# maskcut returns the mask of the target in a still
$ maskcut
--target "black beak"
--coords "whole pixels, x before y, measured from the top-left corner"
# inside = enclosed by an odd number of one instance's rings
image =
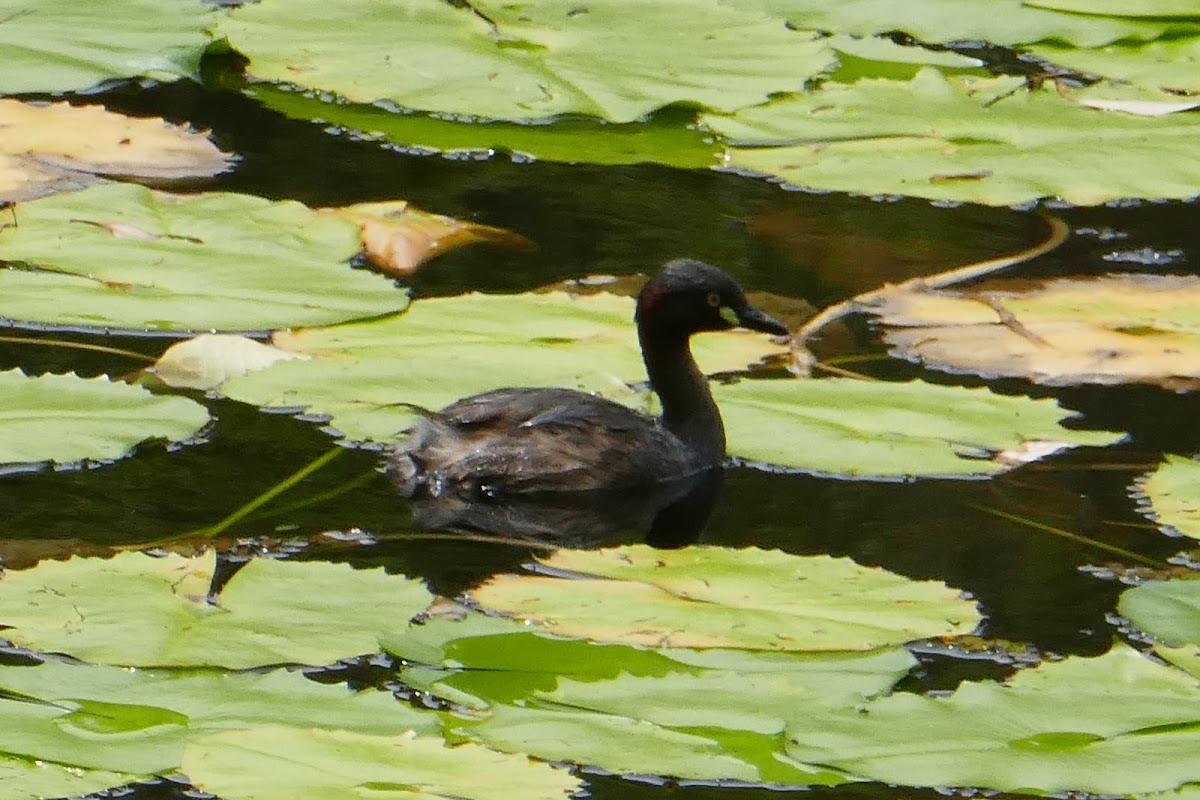
[[[748,304],[736,312],[738,324],[742,327],[761,332],[790,337],[791,333],[785,325],[752,305]]]

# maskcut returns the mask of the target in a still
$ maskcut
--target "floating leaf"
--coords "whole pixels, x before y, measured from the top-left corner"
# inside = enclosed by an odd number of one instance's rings
[[[695,733],[686,733],[619,716],[580,711],[568,714],[545,709],[509,707],[496,708],[486,723],[468,729],[464,727],[455,732],[478,739],[492,748],[508,752],[528,752],[546,759],[598,766],[616,774],[666,775],[697,780],[728,780],[762,782],[762,777],[754,765],[729,753],[715,738]]]
[[[137,670],[49,661],[37,667],[0,667],[0,690],[37,701],[0,700],[0,714],[8,723],[0,730],[0,753],[63,764],[82,769],[108,769],[137,774],[167,773],[178,769],[187,741],[208,733],[274,724],[296,727],[348,730],[375,735],[397,735],[413,729],[434,733],[440,728],[437,717],[397,701],[390,693],[377,691],[351,692],[343,686],[319,684],[298,673],[279,670],[266,673],[177,670]]]
[[[1060,96],[1051,85],[1026,90],[1021,78],[945,77],[932,68],[923,70],[911,81],[863,79],[851,84],[825,83],[819,91],[791,96],[728,116],[706,114],[702,120],[728,143],[727,164],[734,168],[776,177],[789,184],[814,189],[911,196],[1007,206],[1054,195],[1083,206],[1123,198],[1187,198],[1198,194],[1200,163],[1190,157],[1200,130],[1200,118],[1187,114],[1155,118],[1106,113],[1080,106]]]
[[[1200,23],[1200,10],[1193,0],[1103,0],[1099,3],[1094,0],[1023,0],[1024,5],[1035,7],[1082,14],[1138,18],[1191,18]]]
[[[1142,630],[1168,645],[1180,645],[1185,644],[1200,645],[1200,579],[1177,579],[1166,581],[1151,581],[1127,590],[1121,596],[1117,611]]]
[[[200,58],[212,41],[206,30],[212,23],[211,9],[198,0],[183,0],[165,5],[155,0],[39,0],[34,5],[22,0],[0,0],[0,57],[5,65],[0,78],[0,94],[45,93],[86,89],[106,80],[147,76],[161,81],[193,76],[198,71]]]
[[[1200,90],[1200,35],[1145,42],[1124,42],[1097,48],[1069,48],[1047,43],[1030,49],[1035,55],[1057,65],[1081,72],[1105,77],[1114,82],[1145,88],[1192,94]]]
[[[53,797],[78,797],[134,781],[140,776],[92,770],[85,770],[37,760],[0,756],[0,783],[4,788],[7,800],[42,800]]]
[[[379,203],[363,203],[345,207],[319,210],[352,222],[358,226],[368,260],[385,272],[402,277],[410,275],[423,263],[433,257],[470,243],[479,242],[519,250],[532,249],[533,243],[519,235],[503,229],[422,212],[413,208],[405,200]]]
[[[439,115],[400,113],[380,105],[335,102],[268,84],[254,84],[245,91],[268,107],[294,118],[315,120],[355,134],[357,138],[372,138],[394,143],[416,153],[441,153],[457,157],[489,156],[500,150],[522,160],[530,158],[556,162],[619,165],[651,162],[680,168],[701,169],[717,165],[719,149],[710,135],[694,126],[695,111],[686,109],[666,109],[652,118],[619,125],[585,118],[556,119],[552,124],[533,125],[509,122],[447,119]]]
[[[215,388],[230,378],[266,368],[279,361],[308,358],[304,355],[286,351],[243,336],[227,334],[202,334],[170,346],[148,371],[171,387],[208,390]]]
[[[746,677],[768,673],[789,676],[819,689],[814,693],[834,704],[884,691],[915,666],[915,659],[900,647],[860,652],[805,653],[746,650],[659,648],[654,649],[560,637],[512,619],[474,613],[459,622],[437,619],[411,626],[382,640],[386,650],[408,662],[401,675],[406,683],[483,711],[496,704],[522,703],[536,692],[552,692],[563,679],[571,678],[588,683],[630,677],[662,678],[674,674],[698,676],[731,673]]]
[[[831,379],[823,380],[748,380],[713,388],[726,423],[730,452],[747,459],[819,473],[860,477],[961,476],[993,474],[1069,448],[1083,445],[1102,446],[1118,441],[1123,436],[1113,432],[1069,430],[1059,423],[1072,415],[1052,400],[994,394],[986,389],[934,385],[918,381],[903,383]]]
[[[408,298],[382,276],[349,269],[344,263],[361,249],[354,224],[315,212],[296,202],[274,202],[247,195],[220,193],[185,196],[165,194],[130,185],[114,184],[42,199],[20,206],[20,225],[0,230],[0,260],[30,264],[33,268],[0,270],[0,317],[54,325],[140,329],[161,331],[269,329],[294,325],[326,324],[403,310]],[[129,226],[148,235],[129,236]]]
[[[1142,511],[1160,525],[1171,531],[1200,540],[1200,462],[1175,455],[1167,454],[1162,465],[1137,481],[1134,488],[1145,500]]]
[[[1200,780],[1200,767],[1194,755],[1200,750],[1200,691],[1193,676],[1154,662],[1122,644],[1109,653],[1097,658],[1072,657],[1018,672],[1008,684],[965,682],[949,697],[929,697],[900,692],[867,704],[863,711],[827,718],[818,727],[799,722],[789,730],[789,754],[799,760],[824,764],[879,781],[913,786],[958,786],[1028,793],[1085,792],[1109,796],[1169,790],[1185,782]]]
[[[1044,4],[1012,0],[973,0],[969,4],[953,0],[923,0],[919,3],[898,4],[888,0],[843,0],[834,4],[822,0],[724,0],[728,6],[784,15],[791,24],[802,29],[816,29],[863,36],[901,31],[923,42],[982,41],[1003,45],[1024,44],[1046,40],[1060,40],[1083,46],[1095,46],[1122,39],[1154,39],[1173,26],[1163,21],[1122,19],[1101,15],[1094,2],[1082,1],[1088,5],[1086,14],[1067,14],[1036,7]]]
[[[0,201],[26,200],[66,188],[75,189],[95,181],[97,176],[173,179],[214,175],[230,167],[231,156],[218,150],[207,135],[157,119],[134,118],[111,112],[100,106],[74,106],[64,103],[35,105],[0,98],[0,128],[6,132],[0,143],[0,164],[6,165],[0,176]]]
[[[654,649],[559,638],[507,619],[471,614],[461,621],[435,619],[389,637],[384,646],[408,662],[399,677],[407,684],[478,711],[481,721],[447,717],[451,732],[503,750],[598,767],[611,772],[664,775],[699,780],[733,779],[796,785],[835,785],[848,779],[836,771],[794,763],[782,751],[780,733],[789,719],[817,720],[827,709],[856,706],[866,697],[885,691],[916,664],[903,647],[864,652],[792,653],[762,651]],[[412,659],[439,666],[416,666]]]
[[[99,461],[122,458],[143,440],[158,438],[180,441],[194,436],[210,419],[204,406],[185,398],[157,396],[143,388],[112,381],[105,377],[85,379],[72,374],[29,377],[18,369],[0,373],[0,465],[33,465],[50,461],[66,465],[87,460]]]
[[[340,731],[303,730],[281,727],[265,727],[251,730],[226,732],[197,740],[188,746],[182,769],[196,786],[230,800],[337,800],[368,796],[438,800],[561,800],[580,788],[580,782],[565,771],[534,762],[521,755],[503,755],[471,743],[449,748],[441,738],[413,736],[383,737]]]
[[[847,559],[794,556],[777,551],[696,547],[664,552],[643,545],[597,551],[559,551],[542,562],[550,569],[582,573],[586,578],[574,579],[524,575],[500,576],[469,592],[481,606],[537,623],[550,632],[602,641],[655,646],[793,651],[864,650],[925,637],[969,633],[980,620],[973,602],[962,599],[957,591],[935,581],[916,582],[877,568],[863,568]]]
[[[1099,98],[1077,98],[1078,103],[1090,107],[1108,111],[1114,111],[1144,116],[1164,116],[1168,114],[1190,111],[1200,107],[1200,101],[1181,101],[1105,99]]]
[[[1020,377],[1052,385],[1087,383],[1152,383],[1175,389],[1200,387],[1200,279],[1190,276],[1112,275],[1091,279],[1062,279],[1029,288],[957,292],[891,291],[868,310],[889,326],[884,336],[902,355],[934,366],[992,376]]]
[[[639,5],[633,15],[626,0],[594,0],[580,9],[545,0],[517,5],[481,0],[468,7],[423,0],[387,2],[385,14],[378,0],[346,0],[334,4],[316,0],[266,1],[236,9],[220,22],[218,31],[249,59],[248,71],[255,78],[294,83],[335,93],[356,103],[388,99],[405,108],[510,120],[540,119],[568,113],[585,114],[616,122],[630,122],[671,103],[689,103],[727,111],[761,102],[775,92],[795,91],[834,63],[833,51],[811,34],[789,29],[782,20],[750,10],[736,11],[715,0],[663,0]]]
[[[1186,671],[1200,680],[1200,645],[1188,645],[1177,647],[1160,644],[1156,644],[1154,648],[1155,654],[1177,667]]]
[[[493,708],[488,718],[478,725],[459,725],[454,732],[509,752],[524,752],[553,760],[563,760],[619,773],[650,774],[697,780],[734,780],[790,785],[837,785],[854,779],[839,771],[792,760],[782,751],[781,736],[788,719],[804,719],[807,725],[819,726],[825,714],[860,706],[865,694],[842,692],[846,684],[834,672],[808,671],[799,663],[800,670],[743,674],[735,671],[708,671],[700,675],[672,674],[660,677],[619,676],[605,681],[559,680],[555,690],[535,692],[527,702]],[[885,690],[896,676],[882,677],[871,689]],[[836,670],[837,657],[826,665]]]
[[[193,558],[171,555],[159,559],[129,552],[110,559],[74,558],[64,562],[46,561],[27,571],[10,571],[0,583],[0,625],[12,626],[4,635],[20,645],[46,651],[63,652],[92,662],[146,666],[220,666],[237,669],[284,663],[325,664],[341,658],[377,651],[377,636],[391,621],[407,619],[428,605],[431,597],[419,581],[385,574],[382,570],[355,570],[344,564],[253,559],[228,582],[216,603],[206,601],[216,558],[212,553]]]
[[[332,417],[331,424],[352,439],[393,440],[414,418],[404,402],[436,410],[463,396],[519,382],[524,385],[567,386],[582,390],[630,393],[621,381],[645,379],[632,319],[634,305],[632,299],[607,295],[572,298],[560,293],[511,296],[472,295],[424,300],[414,304],[404,315],[379,321],[275,334],[274,344],[286,350],[313,355],[312,360],[280,363],[264,371],[229,380],[221,390],[231,398],[267,407],[299,407]],[[696,349],[701,368],[712,372],[736,370],[782,350],[762,334],[727,332],[698,338]]]

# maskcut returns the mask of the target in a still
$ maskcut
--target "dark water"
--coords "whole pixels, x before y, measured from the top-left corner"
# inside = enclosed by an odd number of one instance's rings
[[[411,284],[417,297],[469,291],[515,292],[587,274],[647,272],[671,257],[688,256],[719,263],[750,287],[825,305],[877,285],[1031,247],[1046,234],[1033,211],[937,206],[921,200],[886,201],[786,191],[767,182],[716,172],[687,172],[652,166],[615,168],[416,157],[325,133],[320,126],[284,119],[236,95],[185,85],[162,88],[123,88],[98,98],[116,110],[157,115],[214,130],[218,143],[244,159],[232,174],[194,188],[222,188],[325,205],[405,197],[424,209],[514,229],[539,245],[532,254],[463,249],[428,265]],[[1068,540],[1010,518],[1026,519],[1162,561],[1186,546],[1146,526],[1125,491],[1131,478],[1155,465],[1164,451],[1190,455],[1200,448],[1197,398],[1144,387],[1054,390],[1009,381],[992,384],[997,390],[1055,397],[1087,414],[1081,425],[1130,431],[1124,445],[1069,454],[989,481],[926,480],[880,483],[731,469],[703,542],[841,555],[917,578],[936,578],[975,594],[987,614],[984,634],[1054,653],[1097,654],[1108,650],[1116,631],[1106,619],[1124,585],[1080,571],[1084,565],[1136,565],[1098,545]],[[217,422],[204,441],[174,453],[152,444],[130,459],[97,470],[0,476],[0,504],[6,511],[0,553],[10,567],[28,566],[40,557],[147,543],[212,524],[326,451],[332,441],[313,424],[224,401],[210,401]],[[350,450],[288,494],[231,529],[229,536],[304,543],[298,556],[373,565],[427,578],[434,590],[451,594],[527,560],[532,551],[506,544],[407,538],[410,512],[378,472],[378,453]],[[1017,270],[1022,277],[1134,271],[1190,273],[1200,264],[1200,205],[1143,203],[1091,209],[1051,209],[1077,232],[1057,251]],[[0,344],[0,369],[121,374],[141,366],[122,357],[33,345]],[[918,689],[997,673],[996,666],[928,656]],[[901,362],[876,360],[854,366],[872,374],[976,385],[979,380],[928,373]],[[590,790],[597,798],[663,798],[664,788],[595,777]],[[830,336],[836,353],[880,354],[869,327],[856,323]],[[761,798],[765,790],[672,785],[670,796],[727,800]],[[378,542],[368,546],[340,543],[318,534],[355,527],[373,532]],[[156,355],[164,341],[123,337],[103,342]],[[183,789],[166,784],[138,788],[137,797],[179,797]],[[819,791],[878,797],[879,786]],[[99,341],[86,336],[18,332],[33,337]]]

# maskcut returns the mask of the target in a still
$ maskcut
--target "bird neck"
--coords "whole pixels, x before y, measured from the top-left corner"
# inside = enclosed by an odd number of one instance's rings
[[[706,380],[691,354],[688,335],[668,333],[639,325],[639,337],[644,360],[651,386],[661,399],[663,426],[681,440],[701,461],[703,466],[716,466],[723,461],[725,453],[725,435],[721,417]]]

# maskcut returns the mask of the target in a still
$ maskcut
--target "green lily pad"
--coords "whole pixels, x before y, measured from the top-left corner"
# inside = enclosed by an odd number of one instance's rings
[[[894,80],[910,80],[925,66],[936,66],[945,72],[958,72],[969,71],[984,75],[983,61],[948,50],[934,50],[915,45],[902,45],[882,36],[853,36],[845,34],[835,34],[828,39],[832,47],[837,51],[840,63],[838,69],[831,74],[831,80],[841,83],[850,83],[863,78],[886,78]]]
[[[1101,658],[1073,657],[1019,672],[1007,684],[966,682],[949,697],[927,697],[902,692],[868,703],[861,713],[846,713],[810,727],[801,720],[789,729],[789,753],[796,759],[823,764],[886,783],[917,786],[962,786],[1027,793],[1086,792],[1111,796],[1170,790],[1186,782],[1200,780],[1200,689],[1191,675],[1148,659],[1125,645],[1119,645]]]
[[[1157,469],[1139,479],[1133,487],[1134,491],[1144,499],[1141,508],[1142,512],[1169,531],[1200,540],[1200,462],[1179,456],[1168,454]]]
[[[133,185],[110,184],[21,204],[19,225],[0,229],[0,259],[17,267],[0,271],[0,318],[60,326],[118,328],[157,331],[272,329],[297,325],[322,325],[402,310],[408,297],[380,275],[350,269],[345,262],[361,250],[357,225],[331,214],[319,214],[296,202],[275,202],[247,195],[216,193],[187,196],[164,194]]]
[[[545,759],[597,766],[616,774],[666,775],[697,780],[734,780],[762,783],[762,777],[755,765],[733,755],[715,738],[696,733],[685,733],[624,717],[577,710],[572,714],[543,709],[503,706],[495,709],[486,722],[469,728],[462,726],[453,732],[481,741],[491,748],[512,753],[529,752]]]
[[[308,361],[288,361],[226,382],[221,390],[227,397],[266,407],[304,407],[308,412],[330,415],[332,426],[354,440],[391,441],[415,419],[403,402],[436,410],[461,397],[505,385],[562,386],[623,396],[630,402],[638,402],[622,381],[645,380],[633,322],[633,300],[604,294],[575,298],[559,293],[512,296],[472,295],[424,300],[414,304],[404,315],[372,322],[275,334],[274,343],[285,350],[313,355]],[[698,337],[695,350],[701,367],[708,372],[735,371],[782,350],[762,334],[728,332]]]
[[[1193,94],[1200,90],[1200,35],[1141,43],[1120,43],[1097,48],[1069,48],[1045,44],[1030,49],[1033,54],[1052,63],[1081,72],[1106,77],[1114,81],[1139,87]]]
[[[114,773],[97,770],[85,770],[39,760],[11,757],[0,755],[0,782],[9,800],[41,800],[54,797],[78,797],[132,782],[142,776]]]
[[[1200,579],[1177,579],[1168,581],[1151,581],[1125,591],[1119,601],[1118,612],[1141,630],[1170,645],[1194,644],[1200,646]]]
[[[1200,644],[1194,645],[1174,646],[1155,644],[1154,653],[1166,661],[1200,679]]]
[[[918,3],[897,4],[891,0],[843,0],[834,4],[821,0],[725,0],[733,7],[782,15],[798,28],[823,30],[864,36],[899,31],[906,33],[924,42],[983,41],[1001,45],[1027,44],[1040,41],[1059,40],[1082,46],[1096,46],[1123,39],[1146,40],[1156,38],[1172,27],[1168,22],[1126,19],[1101,15],[1092,9],[1086,14],[1059,13],[1022,0],[972,0],[969,4],[953,0],[924,0]],[[1095,10],[1096,3],[1088,3]]]
[[[450,156],[508,153],[519,159],[535,159],[554,162],[617,165],[651,162],[684,169],[701,169],[716,166],[720,150],[710,134],[694,126],[695,110],[666,109],[649,120],[618,124],[571,117],[545,124],[469,121],[418,113],[401,113],[378,105],[338,102],[269,84],[253,84],[245,92],[270,108],[293,118],[312,120],[366,137],[397,144],[416,153],[443,153]]]
[[[787,28],[782,19],[750,11],[735,11],[714,0],[660,0],[631,7],[626,0],[594,0],[582,8],[547,0],[513,4],[479,1],[468,7],[428,0],[321,2],[317,0],[266,0],[231,11],[217,28],[249,61],[247,72],[255,78],[296,83],[337,94],[355,103],[388,100],[407,108],[496,119],[529,120],[576,112],[615,122],[631,122],[669,104],[688,103],[726,111],[760,103],[775,92],[797,90],[836,62],[831,49],[811,34]]]
[[[447,716],[449,732],[502,750],[597,767],[616,773],[656,774],[698,780],[730,779],[794,785],[835,785],[848,780],[841,772],[791,761],[782,751],[781,734],[788,720],[804,717],[814,722],[828,709],[856,706],[869,696],[885,691],[914,666],[916,660],[902,647],[865,652],[799,653],[723,650],[650,649],[549,636],[507,619],[472,614],[462,621],[437,619],[388,638],[386,648],[407,660],[416,655],[437,666],[406,665],[400,676],[405,683],[477,711],[479,722]]]
[[[403,736],[387,737],[340,731],[304,730],[282,727],[264,727],[250,730],[225,732],[196,740],[188,746],[182,769],[196,786],[228,800],[344,800],[367,797],[425,800],[561,800],[580,788],[580,782],[564,770],[533,762],[523,755],[503,755],[471,743],[451,748],[439,737]]]
[[[916,381],[905,383],[875,382],[847,379],[820,380],[747,380],[713,389],[722,410],[732,453],[753,460],[825,474],[861,477],[958,476],[995,474],[1073,446],[1105,446],[1121,439],[1124,435],[1105,431],[1069,430],[1059,423],[1072,415],[1052,400],[994,394],[986,389],[942,386]]]
[[[197,74],[200,60],[211,41],[206,29],[212,25],[212,10],[199,0],[182,0],[167,5],[151,0],[40,0],[32,5],[22,0],[0,0],[0,59],[5,66],[0,78],[0,94],[47,93],[86,89],[106,80],[143,76],[166,81]]]
[[[236,669],[285,663],[326,664],[341,658],[378,651],[378,636],[389,622],[407,619],[426,607],[432,597],[419,581],[385,574],[382,569],[357,571],[343,564],[255,559],[243,567],[223,589],[216,603],[206,601],[216,557],[212,552],[191,559],[172,554],[159,559],[129,552],[110,559],[74,558],[67,561],[46,561],[29,570],[8,572],[0,586],[0,625],[11,626],[4,637],[32,649],[66,653],[92,662],[142,666],[218,666]]]
[[[51,461],[61,464],[117,459],[129,454],[138,443],[148,439],[159,438],[178,441],[193,437],[210,419],[204,406],[185,398],[154,395],[143,388],[99,377],[85,379],[72,374],[29,377],[19,370],[0,371],[0,469],[9,470]]]
[[[0,729],[0,754],[52,762],[80,769],[110,770],[141,775],[169,773],[179,768],[187,741],[214,732],[273,724],[308,729],[350,730],[371,735],[398,735],[410,730],[435,734],[441,725],[434,714],[417,710],[382,691],[349,692],[344,686],[319,684],[296,672],[234,673],[211,670],[137,670],[49,661],[37,667],[0,667],[0,690],[37,701],[0,700],[0,716],[7,724]]]
[[[730,648],[777,651],[867,650],[920,638],[970,633],[980,620],[975,604],[940,582],[916,582],[877,568],[864,568],[847,559],[795,556],[776,551],[696,547],[664,552],[642,545],[595,551],[559,551],[542,562],[550,569],[581,573],[581,579],[528,575],[502,575],[469,592],[480,606],[536,623],[548,632],[602,641],[663,647]]]
[[[840,770],[795,761],[784,752],[782,735],[788,720],[804,719],[808,725],[820,726],[823,716],[860,706],[867,694],[887,689],[899,675],[879,674],[874,684],[858,683],[865,692],[845,691],[849,683],[835,672],[842,660],[836,654],[826,665],[826,669],[747,673],[711,670],[698,675],[675,673],[657,677],[623,675],[603,681],[560,679],[553,691],[537,691],[523,703],[491,707],[488,718],[476,725],[458,724],[452,732],[509,752],[526,752],[544,758],[567,761],[620,773],[651,774],[696,780],[734,780],[787,785],[837,785],[855,779]]]
[[[1081,14],[1139,18],[1191,18],[1200,22],[1200,10],[1193,0],[1023,0],[1024,5]]]
[[[1200,116],[1181,114],[1150,118],[1083,107],[1061,97],[1051,85],[1026,90],[1022,78],[947,77],[928,67],[910,81],[863,79],[851,84],[826,83],[814,93],[794,95],[731,115],[704,114],[702,120],[729,144],[726,161],[730,167],[777,178],[788,184],[813,189],[910,196],[1005,206],[1055,196],[1083,206],[1124,198],[1187,198],[1198,194],[1200,162],[1191,157],[1200,128]]]
[[[485,710],[498,704],[518,704],[536,695],[545,696],[568,678],[588,683],[614,680],[622,677],[661,678],[675,674],[696,676],[735,673],[748,679],[758,674],[777,674],[821,687],[822,698],[865,697],[888,688],[917,664],[907,650],[897,647],[861,652],[810,653],[712,649],[649,648],[560,637],[511,619],[475,613],[456,621],[437,619],[409,627],[383,639],[384,649],[407,662],[400,676],[408,684],[468,707]]]

